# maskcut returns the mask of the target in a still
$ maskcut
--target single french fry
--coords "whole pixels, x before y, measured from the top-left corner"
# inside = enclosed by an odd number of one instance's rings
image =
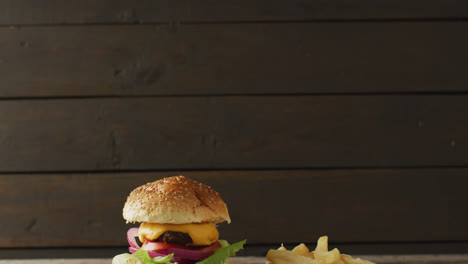
[[[338,249],[336,249],[336,248],[332,250],[327,252],[315,252],[315,258],[324,262],[328,264],[333,264],[339,262],[337,261],[341,261],[340,257],[340,253]]]
[[[344,254],[341,255],[341,260],[346,264],[374,264],[376,263],[366,260],[365,260],[358,258],[354,259],[352,256]]]
[[[301,243],[301,244],[295,247],[292,251],[292,252],[303,256],[308,255],[309,251],[309,250],[305,244]]]
[[[328,252],[328,238],[327,236],[323,236],[321,237],[320,237],[317,243],[317,245],[315,251],[316,252]]]
[[[287,250],[283,245],[283,244],[282,242],[281,247],[280,247],[276,250]]]

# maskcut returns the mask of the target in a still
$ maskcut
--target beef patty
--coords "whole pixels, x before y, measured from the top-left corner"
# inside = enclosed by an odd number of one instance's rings
[[[161,242],[177,244],[181,245],[185,245],[193,242],[190,236],[186,233],[180,232],[176,232],[168,231],[166,232],[165,232],[160,236],[156,239],[156,241]]]

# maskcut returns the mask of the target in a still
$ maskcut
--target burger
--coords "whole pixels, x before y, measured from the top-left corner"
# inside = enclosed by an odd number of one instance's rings
[[[130,193],[123,208],[123,218],[129,223],[141,223],[139,228],[130,228],[127,233],[130,254],[126,253],[118,255],[113,258],[112,264],[162,264],[166,263],[191,264],[222,264],[230,261],[229,257],[234,256],[236,252],[242,249],[246,240],[235,243],[231,245],[225,240],[219,240],[219,233],[216,224],[223,222],[231,222],[226,204],[217,192],[205,185],[182,176],[174,176],[148,183],[137,188]]]

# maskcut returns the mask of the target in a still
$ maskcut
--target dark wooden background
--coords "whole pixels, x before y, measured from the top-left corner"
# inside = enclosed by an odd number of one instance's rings
[[[247,238],[249,244],[244,254],[261,255],[270,247],[301,242],[314,243],[319,236],[327,234],[334,245],[349,253],[467,253],[468,246],[468,2],[460,0],[435,1],[305,0],[198,1],[188,0],[73,0],[0,0],[0,258],[57,257],[109,257],[125,250],[127,227],[120,213],[127,195],[136,186],[167,176],[182,174],[210,185],[222,194],[229,207],[233,224],[220,224],[222,237],[232,241]]]

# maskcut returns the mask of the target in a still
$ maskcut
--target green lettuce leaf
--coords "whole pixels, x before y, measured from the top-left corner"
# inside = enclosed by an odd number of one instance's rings
[[[229,245],[228,241],[224,240],[218,240],[218,241],[221,245],[223,247],[228,247],[230,244]]]
[[[132,256],[142,263],[149,264],[169,264],[174,254],[173,253],[168,255],[164,257],[159,257],[151,258],[148,253],[147,251],[139,249],[139,250],[135,252]]]
[[[231,245],[225,241],[221,242],[222,240],[220,242],[222,246],[222,247],[216,250],[214,254],[207,258],[203,260],[196,263],[197,264],[225,264],[225,263],[229,257],[234,256],[239,250],[243,249],[243,247],[246,242],[246,240],[241,241],[233,244]]]
[[[115,257],[116,263],[127,264],[136,264],[137,261],[144,264],[175,264],[170,262],[174,254],[170,254],[164,257],[159,257],[151,258],[147,251],[141,249],[132,254],[122,254]],[[219,240],[222,247],[216,250],[214,254],[207,258],[203,260],[196,263],[197,264],[225,264],[228,258],[235,255],[239,250],[243,249],[243,247],[246,242],[246,240],[241,241],[230,245],[227,241],[223,240]]]

